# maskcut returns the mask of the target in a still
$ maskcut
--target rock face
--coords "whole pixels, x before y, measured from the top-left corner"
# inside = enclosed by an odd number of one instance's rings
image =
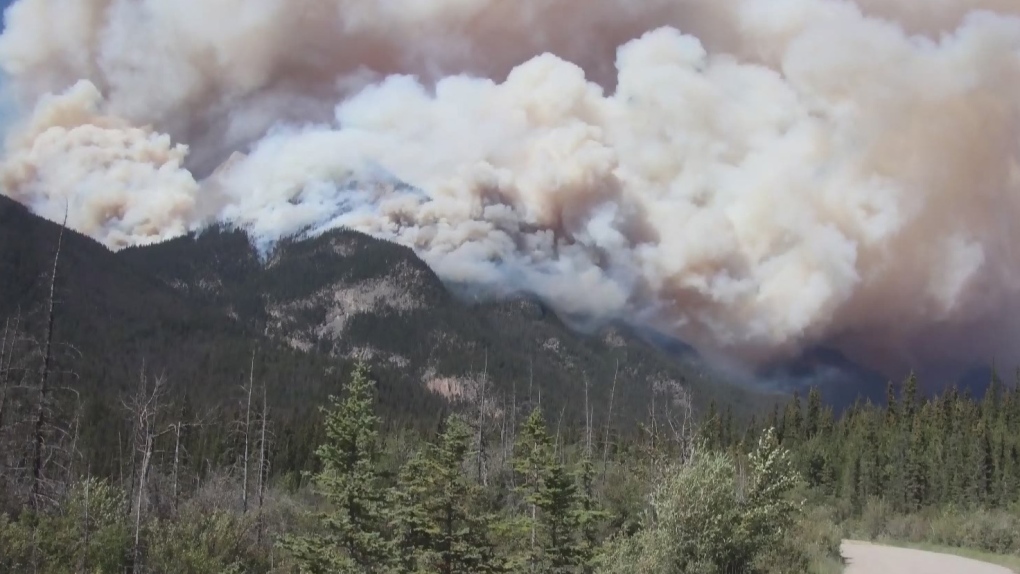
[[[118,255],[184,294],[191,294],[206,304],[223,310],[237,321],[279,343],[307,353],[323,353],[337,359],[364,359],[404,384],[451,401],[475,400],[480,379],[491,381],[494,393],[539,396],[582,418],[586,380],[592,405],[608,403],[615,374],[619,388],[614,409],[623,417],[643,417],[654,394],[681,387],[691,392],[697,405],[713,400],[745,410],[754,403],[754,394],[711,378],[694,357],[679,359],[657,350],[623,326],[611,325],[587,335],[571,329],[538,301],[524,296],[470,303],[464,286],[458,286],[456,297],[410,249],[347,230],[335,230],[312,239],[279,243],[267,253],[260,253],[241,231],[217,229],[156,245],[123,251]]]
[[[564,425],[581,425],[586,392],[597,421],[605,414],[615,379],[614,418],[620,424],[647,419],[651,403],[662,410],[690,398],[701,407],[713,400],[744,412],[761,400],[759,396],[711,377],[693,357],[678,359],[651,346],[625,326],[612,325],[588,334],[572,330],[538,301],[525,297],[469,302],[461,285],[456,297],[410,249],[342,229],[307,240],[288,240],[261,252],[242,231],[215,228],[166,242],[113,253],[86,237],[66,230],[57,285],[57,340],[76,351],[60,358],[62,367],[74,372],[77,388],[95,393],[108,408],[136,380],[141,364],[161,371],[197,400],[212,404],[229,399],[249,368],[252,348],[258,349],[260,375],[275,383],[271,392],[279,406],[297,412],[321,404],[327,394],[336,392],[353,359],[369,360],[379,381],[383,409],[403,417],[431,419],[450,402],[482,400],[492,413],[537,402],[563,413]],[[59,226],[31,215],[26,209],[0,195],[0,329],[7,317],[21,316],[25,332],[40,329],[42,302]]]

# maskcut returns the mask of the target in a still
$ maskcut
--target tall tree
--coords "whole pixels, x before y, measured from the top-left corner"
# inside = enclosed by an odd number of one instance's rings
[[[386,499],[375,464],[378,447],[378,419],[374,411],[374,386],[364,365],[359,363],[352,373],[343,399],[332,397],[324,421],[326,440],[315,452],[323,467],[314,477],[319,492],[331,503],[331,511],[318,514],[322,534],[286,537],[283,544],[295,557],[302,572],[321,574],[336,572],[384,573],[390,570],[395,548],[385,532],[387,518]]]
[[[477,484],[469,481],[463,470],[470,451],[472,433],[467,423],[457,416],[449,417],[437,445],[425,444],[402,470],[395,494],[394,524],[397,534],[402,568],[407,572],[438,572],[442,574],[463,574],[497,572],[501,569],[489,538],[487,521],[478,515],[474,506],[479,494]]]

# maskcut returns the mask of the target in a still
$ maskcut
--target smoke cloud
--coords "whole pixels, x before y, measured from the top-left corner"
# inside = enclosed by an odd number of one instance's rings
[[[992,358],[1020,360],[1014,341],[1020,316],[1020,167],[1020,7],[1012,0],[949,0],[921,5],[911,0],[526,0],[431,0],[418,2],[318,0],[20,0],[6,11],[7,27],[0,39],[0,67],[22,112],[9,134],[0,174],[4,192],[56,221],[68,210],[69,224],[115,248],[164,239],[220,221],[242,226],[263,242],[344,225],[413,247],[444,279],[536,293],[566,314],[633,319],[678,336],[706,353],[730,356],[752,365],[789,357],[823,343],[879,368],[955,367]]]

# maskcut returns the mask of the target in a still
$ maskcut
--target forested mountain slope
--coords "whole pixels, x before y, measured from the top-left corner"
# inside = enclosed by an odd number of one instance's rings
[[[161,244],[125,250],[118,256],[153,275],[185,296],[224,311],[241,324],[297,349],[342,358],[365,358],[403,388],[420,387],[447,397],[471,398],[483,372],[503,401],[516,387],[517,397],[547,400],[566,409],[570,420],[582,421],[585,384],[588,380],[590,403],[606,410],[616,375],[615,409],[627,421],[646,415],[654,385],[665,395],[682,387],[693,393],[695,402],[704,408],[712,400],[744,412],[753,407],[755,394],[712,377],[694,355],[682,360],[664,353],[634,335],[628,327],[617,325],[587,335],[571,329],[540,302],[524,296],[496,302],[468,302],[451,294],[437,276],[409,249],[348,230],[336,230],[312,239],[282,242],[261,255],[242,231],[213,229],[196,236],[183,237]]]
[[[486,375],[484,406],[492,414],[538,402],[561,415],[564,430],[575,429],[584,421],[585,387],[597,421],[603,421],[612,401],[614,422],[625,429],[648,417],[649,408],[672,409],[683,387],[703,413],[712,400],[738,414],[771,401],[711,377],[693,360],[682,364],[619,327],[588,335],[574,332],[539,303],[525,298],[486,304],[468,304],[452,296],[429,268],[408,249],[348,231],[334,231],[312,240],[284,242],[263,260],[242,231],[215,230],[115,254],[77,232],[64,231],[55,288],[55,385],[78,391],[86,404],[88,445],[112,444],[124,417],[121,401],[136,386],[141,370],[165,374],[178,402],[186,395],[189,410],[237,407],[240,386],[249,379],[254,351],[254,378],[265,383],[277,418],[307,425],[328,394],[336,391],[355,359],[368,359],[379,385],[380,407],[393,424],[431,428],[440,413],[456,402],[479,398],[477,382]],[[0,328],[17,323],[20,341],[14,353],[17,376],[32,377],[38,368],[38,342],[44,330],[45,300],[61,227],[30,214],[26,208],[0,196]]]

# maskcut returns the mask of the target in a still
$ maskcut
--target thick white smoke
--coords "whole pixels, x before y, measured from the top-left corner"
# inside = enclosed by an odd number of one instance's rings
[[[786,356],[823,342],[884,368],[1020,357],[1012,343],[1020,293],[1020,169],[1020,5],[1008,0],[946,0],[921,6],[911,0],[574,0],[371,2],[348,0],[20,0],[6,13],[8,28],[0,38],[0,63],[27,112],[10,136],[1,173],[5,192],[56,220],[70,204],[70,223],[115,248],[168,237],[218,220],[242,225],[263,240],[345,225],[412,246],[446,279],[496,284],[537,293],[567,313],[638,318],[711,352],[729,353],[752,363]]]

